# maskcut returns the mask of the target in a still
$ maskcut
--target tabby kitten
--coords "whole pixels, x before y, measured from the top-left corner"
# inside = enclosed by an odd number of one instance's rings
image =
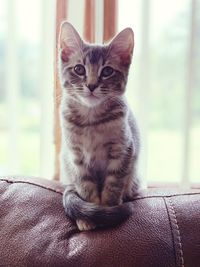
[[[133,31],[129,28],[124,29],[108,45],[97,45],[85,43],[70,23],[64,22],[61,27],[59,49],[60,47],[59,60],[60,79],[62,87],[61,110],[60,108],[62,134],[61,155],[61,181],[67,184],[63,197],[63,204],[67,215],[76,222],[79,230],[89,230],[98,227],[111,226],[119,223],[129,216],[131,212],[130,205],[122,203],[133,197],[137,192],[139,185],[136,172],[136,166],[139,149],[139,136],[135,121],[125,99],[124,95],[134,44],[134,38]]]

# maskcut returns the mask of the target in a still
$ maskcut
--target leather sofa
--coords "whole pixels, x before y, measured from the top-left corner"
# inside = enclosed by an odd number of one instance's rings
[[[79,232],[75,224],[66,217],[62,205],[62,195],[64,188],[59,182],[30,177],[1,177],[0,182],[0,267],[7,267],[46,267],[113,267],[200,267],[200,188],[188,190],[150,188],[142,192],[134,201],[130,202],[134,211],[132,216],[120,225],[114,228],[97,230],[85,232]]]

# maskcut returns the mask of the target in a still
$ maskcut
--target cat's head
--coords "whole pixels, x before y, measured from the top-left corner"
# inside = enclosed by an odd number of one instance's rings
[[[131,62],[134,45],[134,37],[132,29],[127,28],[120,32],[109,44],[101,45],[88,44],[84,42],[71,24],[65,21],[61,26],[59,42],[59,47],[60,51],[59,55],[60,65],[60,74],[62,86],[66,93],[80,103],[89,107],[94,107],[106,100],[124,94],[129,68]]]

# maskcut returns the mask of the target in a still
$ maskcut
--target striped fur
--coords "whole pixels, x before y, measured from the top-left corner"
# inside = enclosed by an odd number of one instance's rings
[[[65,211],[68,216],[73,219],[75,219],[78,221],[84,219],[85,222],[89,224],[90,229],[94,227],[94,228],[98,227],[98,228],[114,226],[124,221],[131,213],[131,209],[129,205],[128,207],[128,204],[119,205],[112,207],[105,207],[84,201],[77,193],[75,189],[69,188],[67,186],[64,195],[63,200]],[[81,227],[85,227],[82,224]]]
[[[59,66],[62,89],[61,107],[60,111],[62,135],[61,156],[61,180],[67,184],[63,199],[63,204],[67,215],[76,222],[79,230],[89,230],[98,227],[103,227],[115,225],[121,222],[131,214],[131,210],[128,204],[123,204],[126,200],[131,199],[137,192],[139,185],[136,170],[139,148],[139,133],[133,115],[127,104],[124,94],[127,81],[129,68],[131,61],[134,43],[132,30],[128,28],[120,33],[107,45],[102,46],[84,43],[74,28],[69,23],[65,22],[61,26],[60,41],[60,59]]]

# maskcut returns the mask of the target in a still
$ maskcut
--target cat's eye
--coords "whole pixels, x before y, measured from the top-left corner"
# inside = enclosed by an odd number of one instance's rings
[[[114,69],[112,67],[108,66],[107,66],[103,68],[101,72],[101,76],[106,78],[112,75],[114,71]]]
[[[83,65],[79,64],[75,66],[74,69],[75,73],[79,75],[80,76],[81,76],[85,75],[85,71],[86,73],[85,68]]]

